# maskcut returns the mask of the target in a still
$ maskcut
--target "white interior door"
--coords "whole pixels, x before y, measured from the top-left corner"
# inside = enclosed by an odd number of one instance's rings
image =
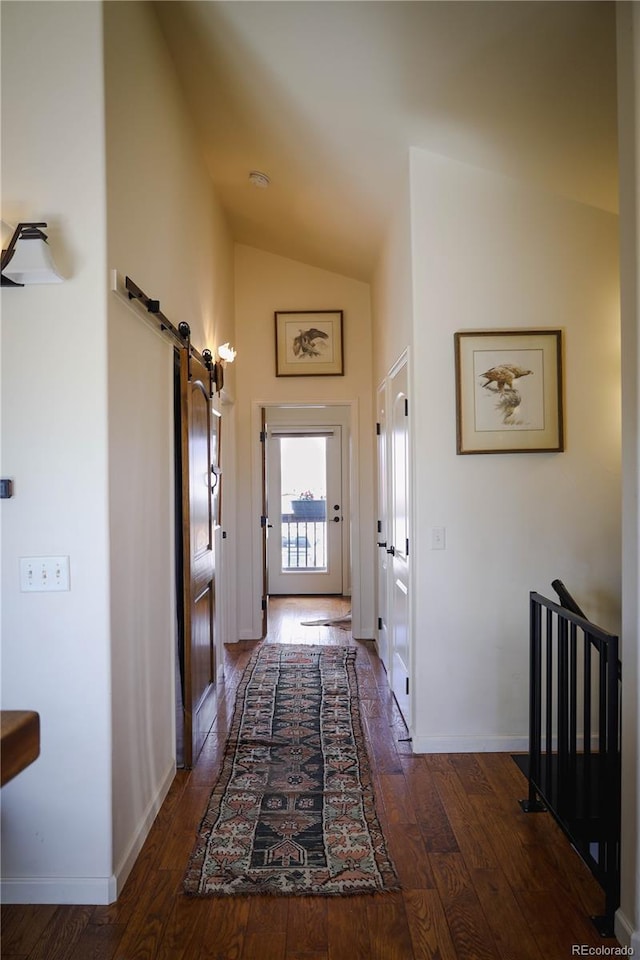
[[[279,425],[267,428],[267,477],[269,510],[267,550],[268,562],[268,591],[270,595],[320,594],[341,594],[343,581],[343,530],[345,514],[342,498],[342,430],[339,425],[306,427]]]
[[[391,564],[390,612],[391,616],[391,665],[392,689],[405,720],[409,722],[409,678],[410,674],[409,649],[409,434],[408,370],[406,360],[391,376],[390,435],[390,522],[388,550]]]
[[[388,673],[390,673],[388,623],[388,594],[390,570],[390,556],[387,552],[388,542],[388,487],[387,474],[388,468],[386,406],[386,383],[378,389],[377,400],[377,510],[376,534],[377,552],[377,641],[378,654]]]

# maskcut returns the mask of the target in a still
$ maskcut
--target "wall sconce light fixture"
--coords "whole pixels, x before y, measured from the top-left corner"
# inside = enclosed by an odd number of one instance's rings
[[[229,342],[226,342],[218,347],[217,352],[221,361],[228,363],[232,363],[235,359],[237,352],[233,347],[231,347]]]
[[[41,228],[48,226],[46,222],[38,223],[19,223],[15,230],[8,246],[1,254],[1,286],[21,286],[35,284],[60,283],[64,280],[57,271],[52,260],[46,237]]]
[[[219,394],[222,390],[224,385],[224,368],[227,363],[232,363],[235,359],[237,351],[229,345],[229,341],[217,347],[217,353],[218,358],[213,367],[213,373],[214,381],[216,385],[216,389]]]

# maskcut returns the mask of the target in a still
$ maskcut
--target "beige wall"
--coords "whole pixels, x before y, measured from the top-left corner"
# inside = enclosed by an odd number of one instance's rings
[[[638,755],[640,740],[638,702],[640,679],[638,651],[640,640],[640,611],[638,603],[640,592],[640,517],[638,506],[640,487],[640,270],[640,9],[637,4],[619,3],[617,7],[618,23],[618,101],[620,162],[622,355],[623,439],[623,583],[622,674],[623,678],[622,875],[621,907],[617,916],[617,933],[620,940],[640,951],[640,811],[638,781],[639,772]]]
[[[409,166],[407,157],[405,176],[398,188],[394,216],[389,225],[384,244],[377,262],[372,282],[372,301],[374,384],[378,386],[402,353],[412,343],[413,329],[412,277],[411,242],[411,217],[409,183]]]
[[[111,811],[110,640],[107,459],[106,256],[104,134],[101,9],[99,3],[2,3],[2,219],[8,222],[48,220],[51,251],[66,279],[63,284],[2,290],[2,475],[14,478],[15,498],[2,502],[2,704],[5,709],[34,708],[41,716],[41,754],[38,760],[2,790],[2,894],[7,902],[104,902],[114,893],[111,872]],[[19,556],[70,556],[70,591],[61,593],[20,593],[18,570]]]
[[[109,428],[113,704],[113,757],[114,863],[118,884],[122,884],[171,781],[175,767],[174,694],[175,658],[173,424],[173,347],[140,320],[136,310],[112,292],[109,299]],[[162,311],[175,326],[185,319],[191,326],[193,345],[202,350],[233,338],[232,249],[223,217],[195,142],[193,132],[152,6],[146,3],[109,3],[105,5],[105,53],[107,101],[108,265],[120,275],[129,275],[149,296],[160,299]],[[225,470],[225,520],[233,531],[233,462]],[[223,436],[230,418],[223,416]]]
[[[260,557],[260,454],[256,416],[259,404],[306,403],[349,403],[352,407],[352,441],[354,445],[352,484],[352,516],[358,523],[352,543],[352,593],[354,628],[359,636],[373,637],[373,438],[370,293],[368,284],[242,245],[236,245],[236,333],[238,344],[237,374],[238,410],[238,527],[239,639],[250,639],[260,635],[261,562]],[[278,310],[313,310],[336,309],[344,310],[344,340],[345,376],[328,377],[277,378],[275,374],[275,353],[274,312]]]
[[[61,286],[3,290],[2,450],[4,474],[15,478],[16,496],[3,510],[3,706],[36,708],[42,719],[42,757],[3,792],[3,896],[21,902],[107,902],[117,895],[172,777],[175,765],[172,386],[172,351],[108,285],[112,269],[132,276],[175,323],[188,320],[196,347],[214,346],[233,337],[232,251],[223,214],[213,196],[150,3],[105,4],[86,3],[6,3],[2,5],[3,220],[47,219],[52,248],[67,279]],[[21,594],[17,584],[19,556],[70,555],[71,591],[64,594]],[[233,438],[227,413],[225,526],[234,532]]]
[[[413,726],[415,750],[510,749],[526,745],[528,681],[528,592],[533,589],[549,596],[551,580],[559,576],[593,620],[614,633],[620,629],[620,361],[616,216],[530,189],[513,180],[414,149],[411,164],[414,297],[413,400],[414,479],[414,632],[415,696]],[[456,330],[560,327],[564,333],[566,452],[558,454],[457,456],[453,335]],[[431,526],[446,526],[446,550],[430,551]]]

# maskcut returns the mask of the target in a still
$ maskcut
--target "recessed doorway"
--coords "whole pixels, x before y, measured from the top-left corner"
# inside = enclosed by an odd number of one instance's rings
[[[268,589],[270,595],[342,594],[342,526],[344,519],[342,504],[342,472],[341,425],[326,426],[295,428],[271,427],[268,431],[268,465],[267,470],[269,517],[268,544]]]

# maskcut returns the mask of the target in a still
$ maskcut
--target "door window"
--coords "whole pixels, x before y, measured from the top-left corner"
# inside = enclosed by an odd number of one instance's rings
[[[342,593],[342,546],[344,515],[342,505],[341,426],[291,429],[279,426],[268,431],[268,467],[267,471],[268,509],[268,593],[274,594]]]

